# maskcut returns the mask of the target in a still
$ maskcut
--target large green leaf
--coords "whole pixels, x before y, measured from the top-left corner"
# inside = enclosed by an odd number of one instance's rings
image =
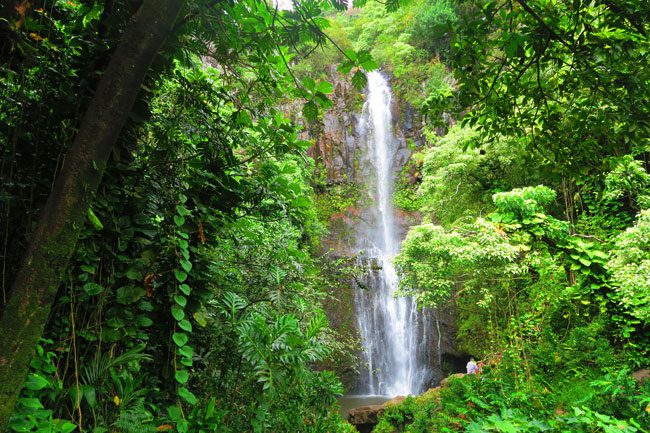
[[[103,230],[104,226],[94,212],[92,208],[89,207],[87,211],[87,215],[88,219],[95,229],[99,231]]]
[[[179,290],[183,293],[188,296],[191,294],[191,287],[186,284],[180,284],[179,286]]]
[[[27,379],[25,382],[24,387],[30,390],[41,390],[49,385],[49,381],[45,378],[37,374],[32,373],[28,375]]]
[[[101,293],[104,291],[104,287],[99,284],[95,283],[86,283],[83,287],[84,292],[89,295],[93,296]]]
[[[185,281],[187,279],[188,275],[187,273],[181,270],[175,270],[174,272],[176,280],[181,283]]]
[[[192,405],[196,404],[198,401],[197,397],[190,391],[186,388],[185,387],[181,387],[178,391],[178,395],[188,403]]]
[[[188,342],[189,338],[187,334],[175,332],[172,336],[173,341],[174,341],[177,346],[182,347]]]
[[[321,81],[318,85],[316,89],[316,91],[320,92],[324,94],[329,94],[333,93],[334,89],[334,87],[332,83],[325,81]]]
[[[171,309],[172,316],[173,316],[175,320],[179,321],[185,318],[185,313],[182,307],[178,305],[174,305]]]
[[[175,378],[178,383],[183,384],[187,383],[187,382],[189,378],[189,374],[187,370],[176,370],[175,374]]]
[[[353,75],[352,79],[352,83],[355,88],[359,90],[364,90],[367,84],[367,77],[365,73],[360,70],[359,70]]]
[[[304,116],[307,121],[313,121],[317,119],[319,111],[318,107],[314,100],[310,100],[303,106],[303,110],[302,111]]]
[[[181,295],[174,295],[173,298],[176,304],[177,304],[181,307],[185,307],[187,304],[187,298]]]
[[[192,332],[192,326],[190,322],[186,319],[182,319],[184,320],[180,320],[178,324],[180,328],[188,332]]]
[[[146,290],[142,287],[134,286],[130,285],[118,288],[116,295],[117,295],[117,301],[122,304],[131,304],[139,300],[146,294]]]

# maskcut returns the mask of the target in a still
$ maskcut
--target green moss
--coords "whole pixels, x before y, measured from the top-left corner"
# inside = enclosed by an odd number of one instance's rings
[[[357,206],[360,200],[360,186],[351,182],[329,183],[320,179],[315,186],[316,193],[315,200],[315,206],[318,218],[323,224],[327,224],[330,220],[332,216],[345,211],[346,209]]]
[[[402,169],[396,183],[393,198],[393,203],[395,207],[408,212],[416,212],[423,208],[424,202],[422,197],[417,193],[420,182],[422,166],[422,153],[414,151],[409,159]],[[411,139],[407,144],[410,149],[414,150],[414,144]]]
[[[416,397],[409,396],[401,403],[390,407],[385,410],[373,432],[378,433],[413,432],[426,432],[430,431],[431,421],[438,413],[440,409],[440,400],[441,388],[433,388]]]

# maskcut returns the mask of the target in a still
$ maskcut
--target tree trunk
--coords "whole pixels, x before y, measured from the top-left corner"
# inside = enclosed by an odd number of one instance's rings
[[[64,167],[58,178],[43,210],[21,267],[18,271],[8,303],[0,320],[0,432],[7,431],[7,424],[24,381],[37,343],[41,336],[63,275],[74,251],[80,229],[85,221],[85,214],[100,183],[108,159],[128,116],[152,61],[171,31],[185,0],[145,0],[132,19],[117,49],[109,63],[81,123],[80,129],[67,155]]]

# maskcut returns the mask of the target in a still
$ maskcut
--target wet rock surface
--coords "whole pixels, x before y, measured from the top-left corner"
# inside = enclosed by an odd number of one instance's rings
[[[404,396],[398,396],[382,404],[364,406],[350,410],[348,417],[348,422],[356,427],[360,433],[371,432],[375,425],[379,422],[379,418],[388,407],[402,403],[407,398]]]

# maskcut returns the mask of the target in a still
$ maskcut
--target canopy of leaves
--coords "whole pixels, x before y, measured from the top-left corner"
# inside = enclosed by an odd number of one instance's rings
[[[641,323],[648,323],[650,319],[650,210],[645,210],[640,213],[634,226],[629,228],[614,239],[613,254],[607,266],[612,274],[612,283],[615,289],[615,298],[617,302]]]
[[[453,63],[460,87],[461,106],[474,108],[465,119],[466,124],[477,125],[488,134],[529,136],[529,147],[539,149],[561,172],[575,174],[601,169],[604,157],[626,152],[635,155],[648,150],[648,104],[648,68],[638,67],[648,63],[648,21],[642,18],[649,15],[648,2],[555,2],[518,0],[514,1],[469,1],[464,3],[467,12],[457,30],[453,44],[454,58]]]

